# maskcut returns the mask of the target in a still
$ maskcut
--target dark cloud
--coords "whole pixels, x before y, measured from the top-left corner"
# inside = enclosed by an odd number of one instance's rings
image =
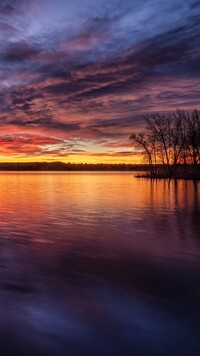
[[[49,73],[50,78],[60,78],[63,82],[47,85],[42,88],[42,93],[52,94],[58,97],[65,96],[67,102],[80,101],[85,99],[92,100],[95,98],[111,95],[118,95],[121,93],[138,90],[138,87],[145,82],[150,82],[167,75],[172,76],[177,75],[181,77],[199,75],[199,63],[200,53],[197,45],[200,32],[200,24],[190,18],[184,26],[176,28],[166,33],[156,36],[141,43],[136,47],[130,47],[127,52],[113,59],[104,60],[100,62],[94,61],[89,64],[76,67],[71,67],[68,71],[64,70],[66,66],[64,62],[58,64],[64,68],[56,68],[56,63]]]
[[[80,130],[81,126],[81,123],[69,123],[71,122],[66,123],[57,121],[53,121],[53,119],[49,117],[46,118],[44,117],[40,119],[26,120],[22,120],[18,119],[9,121],[9,124],[21,127],[32,127],[30,126],[37,127],[35,126],[42,127],[46,127],[50,129],[53,129],[63,131],[61,130],[69,132],[70,131],[75,131]]]
[[[99,121],[93,122],[92,122],[90,127],[95,128],[114,128],[118,127],[120,129],[121,127],[121,129],[125,127],[129,127],[135,122],[135,118],[132,116],[130,117],[121,118],[104,119]]]
[[[14,9],[12,5],[8,3],[0,7],[0,13],[4,14],[5,15],[9,15],[13,13],[14,11]]]
[[[32,60],[39,54],[39,49],[28,44],[24,42],[20,42],[11,45],[7,48],[6,52],[3,57],[4,60],[10,62],[19,62],[23,61]]]
[[[193,9],[198,8],[200,7],[200,1],[198,0],[197,1],[193,1],[191,4],[191,8]]]
[[[51,137],[41,136],[37,135],[25,134],[6,134],[4,135],[0,135],[0,143],[9,143],[28,144],[28,145],[32,144],[39,145],[58,144],[64,141],[62,140],[57,138]]]
[[[27,11],[31,11],[39,2],[43,2],[46,0],[1,0],[0,5],[0,15],[2,15],[8,17],[12,17],[17,15],[20,16],[24,15],[26,12]]]

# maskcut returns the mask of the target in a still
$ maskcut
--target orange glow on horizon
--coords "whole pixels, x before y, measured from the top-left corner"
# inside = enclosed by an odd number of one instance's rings
[[[81,154],[83,155],[78,154],[74,154],[72,155],[66,155],[66,157],[60,156],[54,157],[49,155],[47,156],[43,155],[38,157],[36,156],[32,156],[28,157],[28,156],[24,157],[8,155],[0,155],[0,162],[9,163],[15,163],[19,162],[23,163],[28,162],[26,163],[35,162],[52,162],[59,161],[64,163],[68,163],[85,164],[83,163],[92,164],[97,164],[101,163],[106,164],[140,164],[144,163],[140,156],[138,155],[128,156],[116,156],[102,155],[94,154],[96,155],[90,154]]]

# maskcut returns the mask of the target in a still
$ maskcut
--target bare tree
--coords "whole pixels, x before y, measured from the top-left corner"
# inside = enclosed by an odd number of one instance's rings
[[[195,109],[190,113],[180,110],[170,113],[158,113],[147,115],[144,117],[146,125],[145,127],[145,131],[137,133],[138,134],[133,133],[130,138],[135,148],[140,149],[148,161],[151,168],[151,174],[155,175],[157,171],[155,166],[162,163],[165,176],[170,177],[176,177],[177,167],[184,164],[185,172],[189,163],[193,165],[193,174],[198,174],[200,165],[200,112]]]
[[[187,128],[187,143],[188,159],[191,164],[193,164],[193,170],[194,174],[198,172],[199,168],[200,158],[200,112],[195,109],[190,116],[188,113],[185,118],[185,120]]]
[[[150,166],[150,170],[152,175],[156,174],[154,173],[155,169],[154,168],[156,164],[156,157],[155,144],[147,134],[145,131],[144,131],[137,134],[133,133],[130,137],[130,139],[136,149],[140,151],[138,152],[141,154],[143,154],[144,158],[148,163]]]

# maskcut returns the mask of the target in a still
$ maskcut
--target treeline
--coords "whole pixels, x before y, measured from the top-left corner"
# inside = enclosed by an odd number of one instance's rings
[[[149,164],[151,177],[156,177],[160,176],[167,177],[200,178],[200,111],[195,109],[191,112],[186,112],[183,110],[177,110],[176,112],[151,114],[144,117],[146,125],[145,130],[138,133],[133,133],[130,137],[131,142],[138,153],[144,156],[145,161]]]
[[[20,163],[0,163],[0,171],[149,171],[149,166],[145,164],[141,165],[127,164],[102,164],[104,163],[96,164],[91,164],[83,163],[83,164],[56,162],[38,162],[24,163],[18,162]]]

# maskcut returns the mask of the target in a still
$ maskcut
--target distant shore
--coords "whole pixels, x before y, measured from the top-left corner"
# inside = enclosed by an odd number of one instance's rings
[[[0,163],[0,171],[132,171],[149,172],[149,166],[145,164],[140,165],[136,164],[106,164],[102,163],[94,164],[83,163],[78,164],[74,163],[52,162],[40,162],[20,163],[22,162],[16,163],[11,163]]]
[[[191,179],[196,180],[200,180],[200,175],[199,170],[195,172],[193,171],[193,167],[190,165],[185,166],[179,165],[176,172],[176,175],[169,176],[166,172],[166,167],[162,165],[158,165],[154,167],[154,172],[152,175],[152,167],[149,166],[149,164],[109,164],[99,163],[95,164],[83,163],[78,164],[74,163],[52,162],[29,162],[23,163],[19,162],[15,163],[8,162],[4,163],[0,162],[0,172],[18,172],[23,171],[48,172],[77,172],[86,171],[90,172],[95,171],[103,172],[108,171],[112,172],[116,171],[127,172],[137,172],[139,173],[135,176],[139,178],[156,179],[184,179],[186,180]]]

